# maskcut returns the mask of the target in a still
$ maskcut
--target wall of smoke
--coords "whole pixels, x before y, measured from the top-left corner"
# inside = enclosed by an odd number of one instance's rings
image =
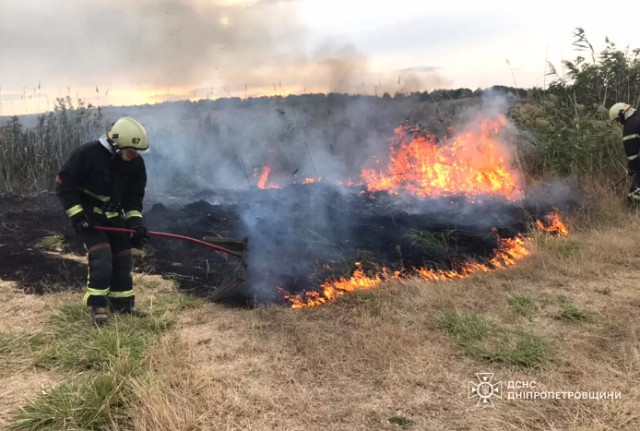
[[[265,167],[270,166],[269,183],[281,186],[295,182],[302,183],[306,178],[321,178],[326,181],[358,180],[360,169],[374,167],[376,158],[387,159],[390,140],[396,127],[407,119],[426,123],[435,133],[444,132],[436,106],[410,98],[399,100],[337,95],[314,95],[292,98],[280,98],[165,104],[153,110],[128,111],[129,115],[136,116],[148,129],[153,151],[145,157],[151,179],[149,189],[159,193],[173,194],[180,192],[187,194],[207,189],[256,187]]]
[[[480,119],[505,116],[513,101],[497,95],[490,95],[482,99],[447,100],[438,102],[416,95],[410,97],[382,98],[336,94],[319,94],[284,98],[231,99],[212,101],[166,103],[155,107],[121,108],[107,116],[132,115],[148,128],[152,150],[145,158],[149,173],[148,189],[151,195],[181,197],[186,200],[196,195],[222,189],[244,189],[257,187],[260,177],[267,167],[271,169],[267,185],[285,186],[292,183],[303,183],[306,178],[322,178],[324,183],[358,181],[361,169],[384,168],[389,159],[389,146],[395,129],[405,121],[422,127],[424,131],[436,135],[443,144],[455,134],[470,130],[479,133]],[[507,123],[496,141],[511,164],[517,168],[517,149],[515,144],[520,133],[511,123]]]
[[[415,96],[392,99],[334,94],[327,95],[318,94],[298,97],[211,101],[165,104],[150,110],[130,111],[129,115],[139,117],[149,131],[153,151],[145,158],[150,172],[150,190],[170,194],[180,192],[188,194],[208,189],[256,187],[265,168],[270,166],[269,184],[282,186],[296,182],[303,183],[306,178],[321,178],[326,182],[358,180],[361,169],[376,167],[376,159],[384,165],[388,160],[390,142],[396,128],[406,120],[443,139],[447,135],[479,127],[479,117],[492,118],[505,114],[509,101],[493,96],[482,101],[446,101],[438,103]],[[505,154],[515,159],[515,149],[510,143],[518,131],[508,124],[501,133]]]

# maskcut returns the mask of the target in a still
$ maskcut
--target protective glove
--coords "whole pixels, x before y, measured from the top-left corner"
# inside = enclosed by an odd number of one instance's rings
[[[130,241],[133,247],[136,248],[141,249],[150,237],[147,229],[144,225],[140,225],[134,228],[136,233],[131,234]]]
[[[88,219],[84,212],[80,212],[72,217],[71,220],[73,227],[77,234],[85,234],[89,233],[93,230],[93,226]]]
[[[118,202],[110,201],[109,201],[104,204],[102,208],[104,212],[108,212],[119,213],[122,209],[122,204]]]

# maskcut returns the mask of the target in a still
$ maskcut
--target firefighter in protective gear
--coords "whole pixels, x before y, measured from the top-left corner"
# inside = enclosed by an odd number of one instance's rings
[[[108,308],[117,313],[135,314],[134,304],[135,300],[131,274],[133,261],[130,247],[141,248],[149,237],[142,216],[142,205],[147,180],[145,164],[139,153],[147,151],[149,147],[146,129],[139,123],[128,116],[115,121],[107,134],[74,150],[59,172],[56,181],[56,193],[73,226],[88,251],[89,268],[86,293],[84,297],[85,304],[91,308],[91,318],[96,324],[108,321]],[[97,225],[135,229],[135,234],[98,231],[92,228]]]
[[[640,203],[640,180],[637,173],[640,171],[640,115],[637,114],[636,109],[625,103],[620,102],[612,105],[609,111],[609,116],[612,121],[617,122],[623,125],[623,143],[628,162],[628,173],[632,178],[631,186],[628,195],[629,202]]]

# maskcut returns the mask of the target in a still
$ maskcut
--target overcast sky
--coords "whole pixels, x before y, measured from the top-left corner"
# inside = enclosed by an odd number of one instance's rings
[[[69,95],[74,99],[80,97],[95,104],[139,104],[174,99],[297,93],[316,91],[339,91],[370,94],[458,87],[483,88],[498,84],[524,87],[543,86],[550,78],[545,78],[545,58],[560,70],[560,59],[573,59],[578,53],[571,48],[573,29],[582,26],[596,50],[602,47],[606,35],[620,47],[640,47],[637,26],[627,17],[640,15],[640,5],[632,1],[619,5],[599,3],[587,8],[587,1],[556,2],[477,1],[435,2],[415,0],[288,0],[0,0],[0,114],[42,111],[51,108],[56,97]]]

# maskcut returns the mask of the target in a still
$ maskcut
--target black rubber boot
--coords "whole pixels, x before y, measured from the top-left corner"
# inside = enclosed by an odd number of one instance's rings
[[[108,320],[108,315],[107,308],[105,307],[92,307],[91,310],[91,320],[94,324],[99,325],[105,324]]]

